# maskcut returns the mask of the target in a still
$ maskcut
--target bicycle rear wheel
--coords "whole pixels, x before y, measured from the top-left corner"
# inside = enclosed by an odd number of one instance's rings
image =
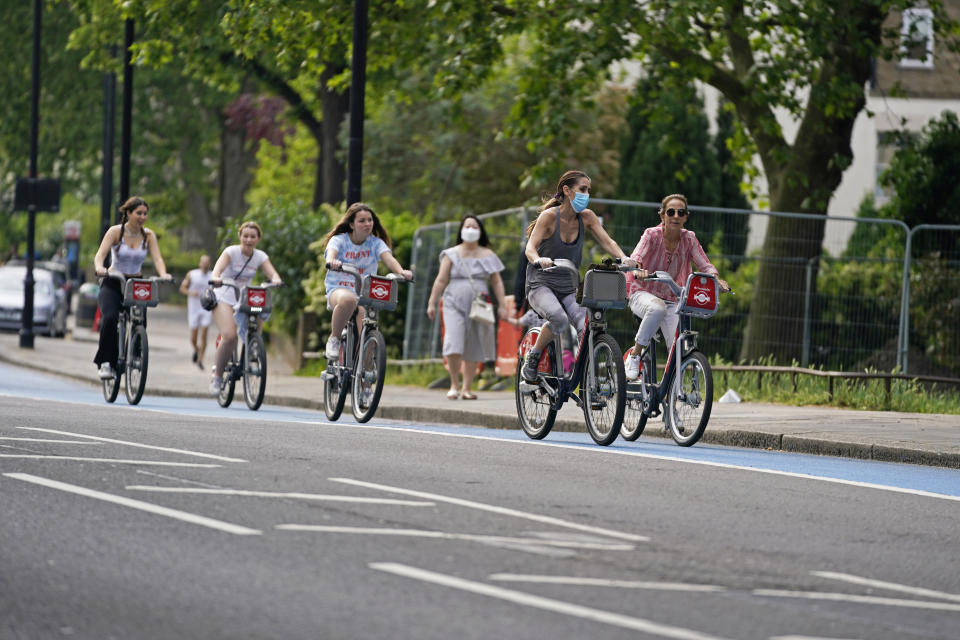
[[[694,351],[682,360],[668,394],[665,418],[669,432],[679,446],[691,446],[700,439],[708,423],[712,407],[713,397],[713,388],[712,371],[706,357],[698,351]]]
[[[147,377],[148,361],[148,345],[146,329],[143,325],[135,324],[130,332],[125,371],[125,393],[129,404],[134,405],[138,404],[143,394]]]
[[[226,408],[230,406],[234,397],[236,381],[235,373],[236,363],[231,359],[224,368],[222,384],[217,399],[220,406]]]
[[[624,416],[626,383],[622,353],[616,341],[609,334],[599,334],[594,338],[592,352],[588,354],[588,361],[580,387],[584,414],[588,432],[596,443],[603,446],[611,444],[619,435]]]
[[[527,350],[534,344],[538,333],[528,332],[521,342],[517,367],[515,385],[515,396],[519,420],[522,430],[532,439],[541,439],[547,436],[554,424],[557,412],[553,405],[552,398],[541,387],[530,391],[521,391],[521,384],[524,383],[521,373]],[[540,370],[546,369],[551,372],[557,370],[554,345],[550,343],[541,355]]]
[[[245,401],[250,411],[259,409],[263,401],[267,376],[267,359],[263,337],[257,333],[251,334],[244,349],[243,364],[243,381]]]
[[[628,383],[628,387],[635,393],[635,397],[626,399],[624,417],[620,433],[621,437],[627,441],[636,441],[643,432],[649,416],[645,411],[646,407],[639,388],[643,386],[648,390],[648,394],[652,392],[650,385],[656,382],[653,375],[654,368],[650,348],[646,348],[641,358],[641,369],[639,378],[632,383]]]
[[[352,409],[355,419],[361,423],[369,421],[373,416],[378,406],[382,392],[384,382],[386,362],[386,349],[385,340],[381,332],[374,330],[366,334],[360,348],[353,378],[352,391]]]

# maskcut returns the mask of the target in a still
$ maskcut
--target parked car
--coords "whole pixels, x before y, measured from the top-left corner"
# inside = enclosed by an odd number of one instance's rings
[[[55,338],[66,335],[68,306],[66,293],[62,286],[58,285],[57,275],[49,270],[35,267],[33,271],[34,281],[34,331],[38,334],[45,334]],[[25,266],[7,265],[0,266],[0,329],[20,330],[21,326],[24,297],[24,281],[26,270]]]
[[[76,283],[69,278],[69,272],[68,267],[65,263],[54,260],[38,260],[34,262],[34,269],[39,268],[51,272],[54,278],[55,286],[63,289],[66,294],[68,316],[71,311],[71,296]],[[23,259],[15,258],[7,262],[2,266],[26,266]]]

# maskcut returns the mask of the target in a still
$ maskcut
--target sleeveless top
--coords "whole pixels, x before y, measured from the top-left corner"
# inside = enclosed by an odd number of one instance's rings
[[[144,237],[139,248],[132,248],[123,241],[124,231],[122,224],[121,227],[121,240],[118,244],[111,247],[111,268],[112,268],[128,276],[141,273],[142,265],[148,253],[146,237]]]
[[[584,242],[584,225],[582,219],[578,213],[578,234],[575,242],[569,243],[562,241],[560,228],[559,213],[555,210],[555,226],[554,233],[543,241],[537,249],[539,256],[555,259],[566,259],[572,261],[579,269],[582,259],[582,253]],[[570,275],[564,271],[546,272],[529,262],[526,273],[527,291],[542,286],[546,286],[559,296],[564,296],[575,292],[576,288],[572,285]]]

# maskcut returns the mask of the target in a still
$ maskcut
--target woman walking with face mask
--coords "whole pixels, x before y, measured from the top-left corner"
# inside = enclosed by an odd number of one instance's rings
[[[468,400],[478,398],[470,390],[478,363],[492,360],[496,358],[495,325],[471,319],[469,315],[473,301],[479,294],[489,301],[489,282],[497,299],[499,317],[505,317],[504,287],[500,274],[505,266],[489,247],[489,239],[479,218],[469,215],[461,220],[457,245],[440,252],[440,269],[431,291],[426,312],[431,321],[436,317],[438,301],[442,294],[443,304],[442,316],[444,332],[443,354],[446,358],[452,386],[446,395],[450,399],[462,398]],[[460,381],[462,371],[462,388]]]

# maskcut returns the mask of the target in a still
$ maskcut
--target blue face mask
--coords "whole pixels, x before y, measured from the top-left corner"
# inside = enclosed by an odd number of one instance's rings
[[[586,208],[589,201],[589,194],[582,192],[577,192],[571,202],[572,207],[576,213],[579,213]]]

